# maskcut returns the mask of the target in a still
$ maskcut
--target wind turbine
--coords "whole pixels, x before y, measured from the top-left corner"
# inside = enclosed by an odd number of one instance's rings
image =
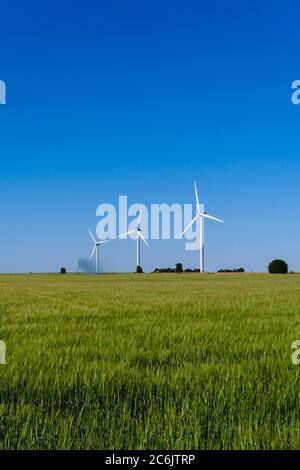
[[[184,230],[180,236],[181,238],[187,231],[197,220],[199,217],[200,225],[200,248],[199,246],[200,254],[200,272],[203,273],[204,271],[204,224],[205,218],[224,223],[223,222],[223,220],[221,220],[210,215],[205,212],[201,212],[200,206],[197,189],[196,182],[194,182],[194,186],[196,199],[196,215]]]
[[[108,242],[109,240],[100,241],[96,241],[96,240],[90,230],[89,228],[88,231],[94,243],[94,246],[89,259],[91,262],[91,260],[96,250],[96,273],[99,273],[100,271],[100,256],[99,249],[100,245],[101,245]]]
[[[141,266],[141,251],[140,242],[142,239],[144,243],[149,247],[149,246],[142,233],[140,224],[142,212],[142,205],[140,211],[140,212],[136,228],[127,232],[123,234],[118,238],[120,238],[136,233],[136,237],[137,245],[136,249],[137,251],[137,270],[139,266],[140,268]]]

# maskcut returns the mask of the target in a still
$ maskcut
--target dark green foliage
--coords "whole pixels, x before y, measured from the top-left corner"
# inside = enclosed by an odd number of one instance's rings
[[[173,268],[157,268],[153,271],[156,273],[175,273],[175,269]]]
[[[275,259],[270,263],[268,267],[269,273],[276,274],[286,274],[288,271],[288,264],[283,260],[279,259]]]
[[[67,271],[65,267],[61,267],[60,272],[61,274],[65,274]]]
[[[218,273],[241,273],[245,272],[245,269],[243,268],[239,268],[235,269],[222,269],[218,270]]]
[[[200,270],[198,269],[193,269],[193,270],[188,268],[183,271],[176,271],[176,269],[172,268],[156,268],[154,271],[154,273],[173,273],[178,272],[193,273],[200,272]],[[181,264],[180,262],[179,264]]]
[[[177,273],[181,273],[183,272],[183,268],[182,263],[176,263],[175,272]]]

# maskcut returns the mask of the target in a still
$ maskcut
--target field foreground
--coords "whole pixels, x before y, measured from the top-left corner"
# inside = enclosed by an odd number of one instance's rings
[[[146,275],[0,275],[0,337],[7,345],[7,365],[0,365],[0,449],[279,449],[300,448],[300,366],[293,365],[291,359],[293,341],[300,338],[300,275],[239,274],[207,275],[150,274]]]

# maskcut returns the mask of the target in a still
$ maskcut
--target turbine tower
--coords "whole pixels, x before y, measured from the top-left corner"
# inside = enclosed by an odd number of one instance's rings
[[[136,260],[137,265],[137,269],[142,266],[141,265],[141,249],[140,242],[142,239],[144,243],[149,247],[149,246],[142,233],[140,224],[142,212],[142,207],[141,207],[139,216],[136,228],[127,232],[123,234],[118,238],[120,238],[136,233],[136,244],[137,242],[136,250],[137,262]]]
[[[88,231],[94,243],[94,246],[89,259],[91,261],[92,258],[94,254],[95,251],[96,253],[96,273],[99,273],[100,271],[100,254],[99,249],[100,245],[101,245],[108,242],[109,240],[100,241],[96,241],[96,240],[90,230],[89,228]]]
[[[204,238],[205,218],[224,223],[223,222],[223,220],[221,220],[210,215],[205,212],[201,212],[200,206],[197,189],[196,182],[194,182],[194,186],[196,199],[196,215],[184,230],[180,236],[181,238],[187,231],[197,220],[199,217],[200,227],[200,238],[199,236],[200,244],[199,248],[200,256],[200,272],[203,273],[204,271],[204,240],[205,242]]]

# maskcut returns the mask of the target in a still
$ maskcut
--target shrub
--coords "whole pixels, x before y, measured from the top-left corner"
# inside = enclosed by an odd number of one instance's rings
[[[218,273],[241,273],[245,272],[245,269],[241,267],[242,268],[230,269],[222,269],[218,270]]]
[[[276,274],[286,274],[288,271],[288,265],[284,260],[278,259],[276,259],[271,262],[270,263],[268,267],[269,273]]]
[[[61,267],[60,272],[61,274],[65,274],[67,271],[65,267]]]
[[[143,270],[141,266],[137,266],[136,272],[139,273],[143,273]]]
[[[153,271],[156,273],[174,273],[175,271],[175,269],[171,268],[157,268]]]

